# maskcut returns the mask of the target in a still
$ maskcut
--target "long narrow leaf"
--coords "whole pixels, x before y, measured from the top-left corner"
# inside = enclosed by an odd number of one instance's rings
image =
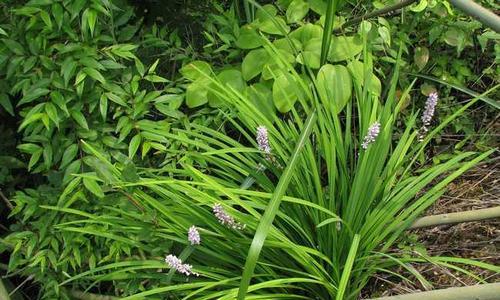
[[[306,121],[303,131],[296,145],[295,149],[285,170],[279,181],[275,191],[263,216],[261,221],[258,226],[255,234],[246,260],[238,295],[238,300],[244,300],[256,265],[265,240],[270,230],[273,221],[279,209],[279,206],[289,184],[295,167],[298,161],[300,153],[311,133],[316,120],[316,113],[314,110]]]

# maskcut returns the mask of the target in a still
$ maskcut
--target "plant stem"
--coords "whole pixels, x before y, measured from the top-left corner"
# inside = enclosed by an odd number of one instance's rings
[[[461,10],[465,13],[479,20],[484,25],[489,27],[498,33],[500,33],[500,17],[491,11],[478,4],[473,1],[469,0],[450,0],[448,1],[457,8]]]
[[[354,18],[349,20],[345,23],[340,26],[340,27],[333,31],[333,33],[338,33],[342,32],[345,28],[355,24],[359,23],[364,20],[384,15],[410,5],[417,1],[418,0],[405,0],[396,4],[382,8],[382,9],[371,12]]]
[[[410,229],[414,229],[433,226],[451,224],[474,221],[478,221],[487,219],[498,218],[500,217],[500,206],[497,207],[468,211],[428,216],[424,217],[416,220],[410,228]]]
[[[9,300],[10,298],[9,294],[3,283],[1,279],[0,280],[0,299],[5,300]]]
[[[0,191],[0,198],[2,198],[2,200],[6,203],[7,207],[11,210],[13,210],[14,207],[13,206],[9,199],[2,193],[1,188]]]
[[[497,300],[500,293],[500,283],[492,283],[488,284],[483,284],[471,286],[450,288],[416,293],[401,295],[377,298],[369,299],[370,300],[439,300],[468,300],[472,299],[477,300]]]

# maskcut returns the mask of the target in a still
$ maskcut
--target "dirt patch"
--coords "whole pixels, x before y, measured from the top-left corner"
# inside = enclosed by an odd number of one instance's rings
[[[443,256],[464,258],[477,260],[500,266],[500,218],[478,222],[472,222],[426,228],[412,231],[416,238],[416,242],[424,247],[429,256]],[[432,215],[500,206],[500,163],[497,158],[495,163],[481,165],[472,169],[449,185],[447,193],[440,198],[425,214]],[[432,286],[427,286],[402,268],[394,271],[403,275],[411,281],[403,281],[396,277],[383,274],[378,274],[367,289],[366,294],[377,297],[404,294],[429,289],[438,289],[477,284],[479,280],[455,270],[434,265],[430,263],[413,264],[413,266]],[[500,282],[500,274],[477,267],[466,265],[458,265],[462,268],[483,279],[487,282]]]

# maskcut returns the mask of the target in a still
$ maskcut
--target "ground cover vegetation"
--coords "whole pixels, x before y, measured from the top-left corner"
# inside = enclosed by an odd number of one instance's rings
[[[8,0],[0,3],[0,180],[3,222],[0,243],[3,295],[15,299],[145,299],[357,299],[379,273],[397,282],[414,281],[426,288],[432,285],[412,264],[427,263],[456,271],[481,284],[486,279],[469,270],[469,266],[500,274],[499,266],[468,258],[428,254],[421,243],[407,240],[406,233],[411,224],[446,192],[447,185],[474,166],[497,158],[495,125],[498,120],[498,97],[500,49],[499,34],[440,0],[424,0],[365,19],[356,17],[394,5],[399,1],[284,0],[272,1],[187,1],[61,0]],[[494,1],[484,0],[481,4],[494,11],[500,8]]]

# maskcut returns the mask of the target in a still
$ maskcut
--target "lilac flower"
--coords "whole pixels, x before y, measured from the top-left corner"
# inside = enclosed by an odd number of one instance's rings
[[[268,134],[267,128],[264,126],[261,126],[257,127],[257,136],[256,138],[258,145],[259,150],[263,152],[267,155],[271,155],[271,148],[269,143]]]
[[[423,124],[420,131],[418,137],[418,139],[421,143],[424,139],[425,135],[427,132],[430,125],[435,112],[435,108],[439,99],[438,97],[438,93],[437,92],[433,92],[429,94],[429,95],[426,102],[424,111],[421,118]]]
[[[188,240],[191,244],[192,245],[198,245],[202,242],[201,241],[200,235],[198,229],[194,225],[190,227],[188,231]]]
[[[182,262],[183,261],[174,255],[170,254],[166,256],[165,261],[169,266],[171,268],[173,268],[180,273],[185,275],[188,276],[192,274],[196,276],[199,276],[199,274],[195,272],[192,271],[192,265],[182,263]]]
[[[370,144],[374,142],[380,131],[380,123],[377,121],[371,125],[368,129],[368,131],[361,146],[362,146],[362,148],[366,150]]]
[[[436,106],[438,101],[438,96],[437,92],[431,92],[428,97],[425,105],[425,109],[423,113],[421,118],[423,123],[424,128],[425,127],[429,126],[434,115]]]
[[[221,204],[218,203],[213,206],[213,212],[214,214],[221,224],[225,225],[230,228],[235,229],[243,229],[246,225],[236,222],[233,217],[228,214],[227,213],[221,205]]]

